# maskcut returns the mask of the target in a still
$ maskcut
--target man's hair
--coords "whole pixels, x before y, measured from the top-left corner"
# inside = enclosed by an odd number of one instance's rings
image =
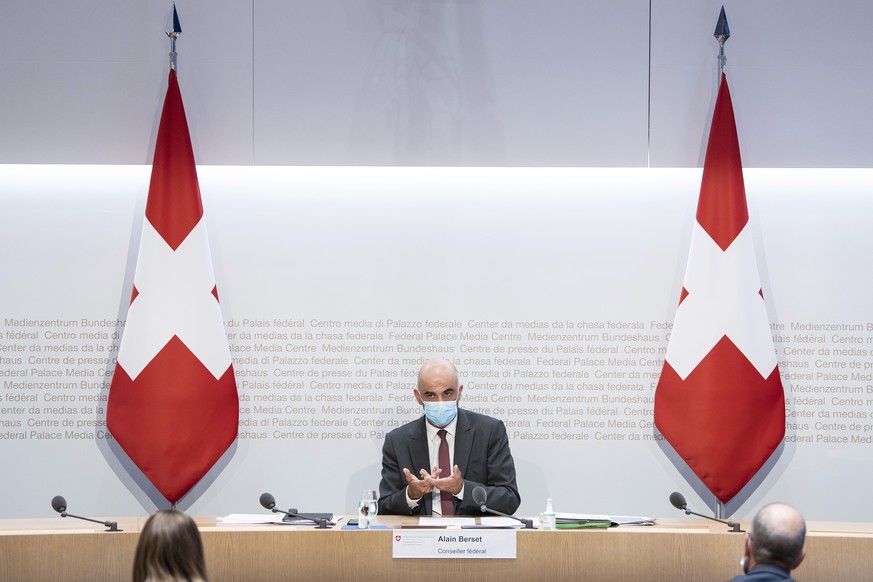
[[[784,519],[780,511],[774,509],[778,504],[770,504],[761,509],[754,517],[751,529],[752,553],[756,563],[775,565],[789,572],[796,565],[803,549],[806,530],[802,517],[799,522]]]
[[[177,510],[161,510],[150,516],[143,527],[137,544],[133,569],[133,582],[159,581],[198,581],[203,582],[207,581],[203,547],[198,528],[191,517]]]

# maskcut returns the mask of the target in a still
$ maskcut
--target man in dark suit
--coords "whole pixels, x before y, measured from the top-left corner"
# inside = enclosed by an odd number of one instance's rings
[[[757,582],[784,581],[794,581],[789,572],[799,565],[805,556],[804,545],[806,529],[804,519],[796,509],[783,503],[774,503],[764,506],[753,519],[750,531],[746,533],[744,555],[741,562],[745,575],[735,577],[729,582],[753,581]]]
[[[514,465],[503,421],[458,408],[463,389],[455,365],[445,359],[428,360],[420,369],[414,397],[424,410],[424,416],[389,432],[386,436],[382,451],[382,478],[380,484],[379,513],[384,514],[407,515],[481,515],[480,507],[472,498],[472,490],[480,485],[486,489],[488,507],[507,514],[514,514],[520,503]]]

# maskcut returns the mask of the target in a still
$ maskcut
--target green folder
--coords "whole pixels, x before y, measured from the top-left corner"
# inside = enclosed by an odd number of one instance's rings
[[[617,527],[618,524],[609,520],[569,520],[567,521],[560,521],[556,523],[556,529],[571,529],[604,528]]]

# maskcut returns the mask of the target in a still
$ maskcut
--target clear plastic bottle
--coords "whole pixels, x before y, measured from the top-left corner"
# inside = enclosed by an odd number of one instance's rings
[[[551,531],[556,529],[556,515],[553,508],[552,499],[548,497],[545,510],[541,515],[541,529],[545,531]]]

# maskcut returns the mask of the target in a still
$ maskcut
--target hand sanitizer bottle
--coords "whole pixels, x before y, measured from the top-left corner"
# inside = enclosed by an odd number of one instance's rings
[[[553,508],[552,499],[548,497],[545,510],[541,517],[541,529],[545,531],[551,531],[556,529],[556,515]]]

